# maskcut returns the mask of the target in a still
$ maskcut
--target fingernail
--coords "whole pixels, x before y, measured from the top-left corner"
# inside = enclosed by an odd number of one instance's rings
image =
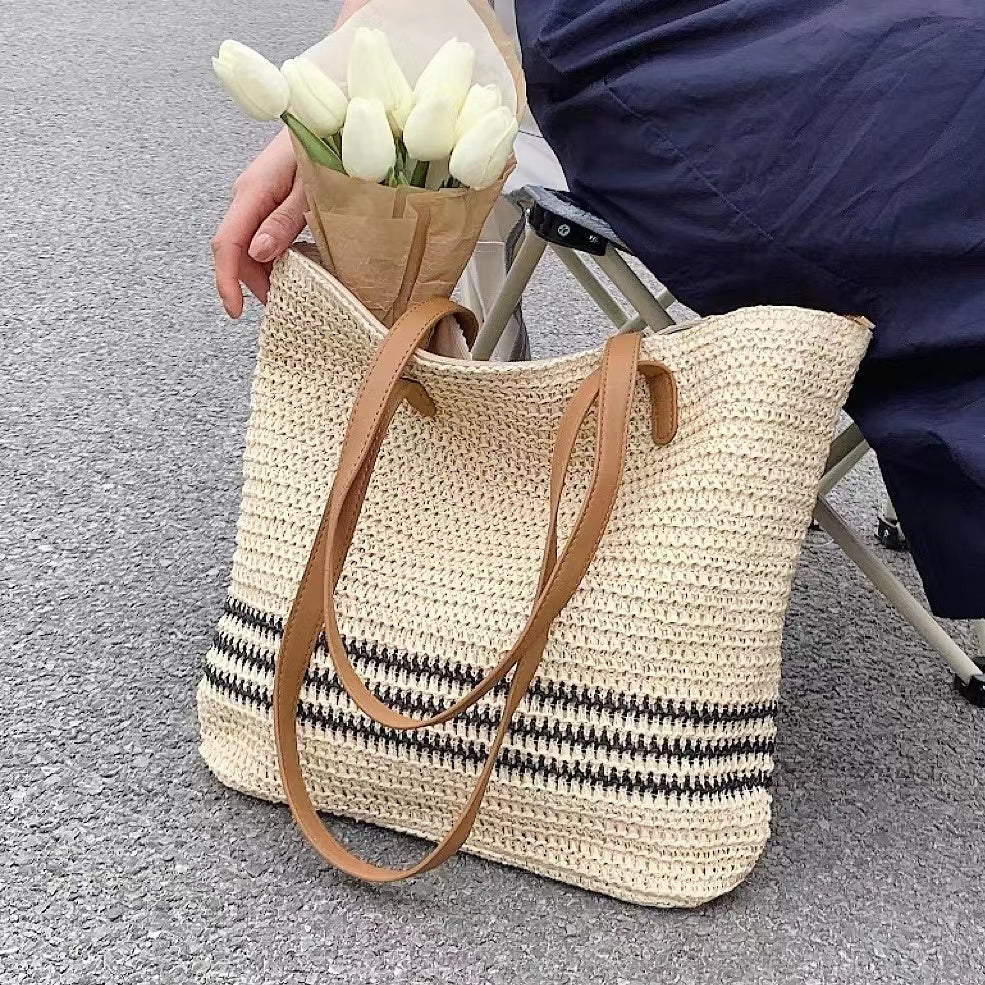
[[[266,262],[273,258],[276,247],[275,241],[271,235],[266,233],[261,233],[254,238],[249,251],[251,257],[258,262]]]

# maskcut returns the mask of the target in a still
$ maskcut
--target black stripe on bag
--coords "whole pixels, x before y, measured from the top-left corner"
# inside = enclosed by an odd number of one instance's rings
[[[689,738],[649,736],[591,725],[554,724],[549,727],[518,712],[510,731],[514,739],[551,746],[562,745],[586,754],[598,750],[610,756],[662,757],[692,763],[742,756],[771,756],[776,749],[773,738],[724,735],[708,738]],[[402,714],[418,718],[433,717],[443,707],[433,699],[410,694],[405,689],[386,686],[373,689],[377,697]],[[218,633],[213,645],[216,652],[254,671],[272,675],[273,661],[256,659],[254,648]],[[243,700],[262,691],[262,697],[249,698],[250,702],[269,709],[269,688],[249,682],[242,675],[215,670],[216,680],[225,679],[225,689]],[[337,703],[343,699],[344,691],[334,674],[329,671],[308,671],[305,683],[319,698],[330,697]],[[485,706],[473,706],[458,719],[467,730],[484,731],[491,735],[498,723],[498,710]],[[250,686],[245,690],[237,690],[237,683]]]
[[[656,724],[671,723],[695,726],[762,723],[771,727],[777,713],[777,702],[722,704],[676,701],[561,684],[535,679],[528,690],[528,698],[536,703],[538,711],[552,710],[560,714],[611,716],[616,718]],[[432,681],[443,689],[464,691],[479,685],[485,671],[443,661],[432,661],[418,655],[392,651],[379,644],[344,640],[352,662],[370,673],[382,670],[405,675],[419,683]],[[249,629],[266,633],[278,640],[283,634],[283,621],[233,599],[228,599],[224,612]],[[231,655],[261,672],[273,674],[273,657],[247,644],[226,638],[236,652]],[[441,711],[440,705],[421,703],[398,711],[423,717]],[[330,675],[315,673],[305,679],[308,686],[319,687]],[[317,647],[324,654],[324,639],[320,638]],[[497,691],[505,693],[505,685]]]
[[[710,779],[612,767],[594,763],[569,763],[543,754],[527,753],[514,749],[505,749],[498,757],[496,771],[501,776],[546,779],[569,788],[586,786],[639,795],[658,795],[683,798],[720,796],[767,788],[771,785],[770,770],[759,769],[730,773]],[[385,728],[363,716],[303,701],[298,708],[301,724],[313,725],[337,739],[351,739],[384,752],[411,752],[432,764],[460,767],[463,763],[477,773],[486,759],[483,748],[457,737],[430,731],[402,732]],[[269,712],[272,698],[266,688],[209,665],[205,671],[206,681],[217,690]]]
[[[535,747],[533,754],[511,749],[501,755],[496,769],[502,774],[535,777],[563,784],[618,789],[628,793],[688,797],[707,797],[769,787],[774,745],[773,738],[726,735],[684,738],[635,734],[629,730],[556,722],[549,726],[518,713],[509,732],[514,741]],[[346,699],[333,671],[309,669],[304,682],[318,700],[299,704],[299,719],[336,737],[351,739],[387,751],[409,751],[432,762],[479,768],[482,761],[482,744],[432,730],[405,732],[387,729],[359,714],[344,709]],[[530,693],[543,710],[549,705],[561,718],[589,711],[622,717],[627,724],[713,726],[735,723],[772,727],[776,702],[735,706],[660,701],[535,681]],[[230,599],[225,612],[242,625],[271,637],[269,648],[255,646],[219,630],[213,642],[214,650],[249,673],[272,677],[274,669],[273,651],[282,633],[282,621]],[[462,688],[476,685],[481,673],[465,668],[436,667],[420,657],[395,653],[377,645],[346,643],[351,659],[366,672],[375,668],[397,673],[421,687],[422,683],[455,684]],[[271,706],[270,687],[208,664],[205,677],[213,689],[268,712]],[[390,685],[374,688],[376,695],[403,714],[424,718],[436,714],[442,707],[434,698]],[[590,755],[594,750],[608,758],[630,759],[633,767],[640,761],[667,760],[667,771],[567,762],[541,752],[541,748]],[[730,759],[751,756],[767,757],[766,767],[727,772],[713,779],[677,775],[674,764],[685,770],[724,764]],[[467,734],[490,735],[499,720],[496,709],[473,706],[456,721]]]

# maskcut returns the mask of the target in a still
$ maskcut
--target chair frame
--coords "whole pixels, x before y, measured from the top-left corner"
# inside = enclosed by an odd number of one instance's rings
[[[551,192],[528,185],[518,197],[525,210],[524,234],[500,293],[490,308],[471,351],[474,359],[489,359],[545,253],[550,248],[619,333],[646,330],[658,335],[687,328],[687,323],[678,326],[668,310],[676,300],[667,288],[655,295],[630,266],[622,252],[629,252],[613,235],[610,239],[578,222],[584,214],[572,206],[570,211]],[[862,540],[831,504],[828,494],[871,451],[856,423],[851,423],[833,439],[822,478],[813,518],[886,600],[954,672],[956,689],[971,703],[985,707],[985,619],[973,622],[973,631],[982,655],[977,663],[946,631],[894,573]],[[581,257],[589,256],[623,297],[620,302]],[[889,505],[883,513],[895,520]]]

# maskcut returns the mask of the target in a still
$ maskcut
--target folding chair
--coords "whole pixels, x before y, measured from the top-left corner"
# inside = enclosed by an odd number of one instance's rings
[[[498,296],[489,308],[472,351],[474,359],[489,359],[520,303],[524,291],[546,250],[550,248],[619,332],[643,330],[654,333],[675,332],[687,327],[687,323],[677,324],[667,310],[676,300],[666,288],[654,294],[626,261],[631,252],[603,220],[580,207],[570,194],[527,184],[515,198],[526,211],[526,230]],[[814,519],[885,598],[953,670],[958,691],[971,702],[985,708],[985,620],[974,623],[974,632],[982,655],[976,663],[937,622],[931,614],[832,507],[828,497],[832,489],[860,462],[870,449],[856,424],[851,423],[833,440],[825,469],[814,514]],[[880,518],[880,540],[894,539],[881,525],[899,528],[890,504]],[[621,303],[592,270],[585,258],[591,258],[623,297]],[[896,539],[890,546],[901,546]]]

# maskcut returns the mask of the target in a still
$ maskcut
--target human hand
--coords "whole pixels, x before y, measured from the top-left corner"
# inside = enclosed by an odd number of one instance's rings
[[[236,180],[230,206],[211,242],[214,259],[216,289],[228,315],[235,319],[241,316],[244,304],[241,282],[262,302],[266,302],[272,262],[290,247],[305,225],[304,213],[307,207],[289,135],[286,129],[274,139]]]

